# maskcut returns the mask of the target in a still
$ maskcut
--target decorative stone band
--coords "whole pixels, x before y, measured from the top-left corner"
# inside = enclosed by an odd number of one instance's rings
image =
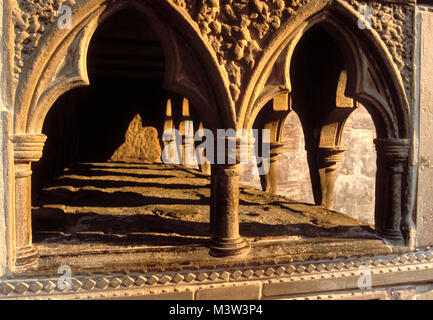
[[[373,288],[397,284],[402,284],[406,285],[412,282],[420,282],[429,280],[433,269],[433,250],[427,250],[400,254],[393,254],[385,256],[368,256],[360,258],[328,260],[272,265],[250,266],[226,269],[196,270],[177,272],[148,273],[110,274],[98,274],[87,276],[72,276],[72,287],[63,289],[58,287],[59,275],[0,281],[0,298],[5,299],[64,298],[72,298],[79,299],[121,297],[136,295],[156,296],[165,293],[177,293],[188,292],[205,288],[227,287],[235,284],[260,283],[263,287],[263,295],[271,295],[274,290],[277,295],[290,294],[282,291],[295,291],[299,294],[302,288],[317,294],[320,286],[325,292],[330,286],[334,290],[345,290],[359,290],[357,282],[361,276],[365,274],[366,267],[371,271]],[[316,287],[312,281],[318,282]]]
[[[433,12],[433,5],[429,5],[423,4],[424,5],[418,4],[416,7],[418,11],[431,12]]]
[[[375,139],[374,142],[376,146],[377,154],[383,158],[388,161],[395,161],[402,162],[407,160],[409,155],[410,139],[399,139],[387,138],[385,139]]]
[[[338,162],[342,162],[343,160],[343,155],[344,153],[347,149],[347,147],[341,146],[326,146],[322,147],[318,147],[318,155],[319,163],[322,165],[326,166],[335,164]]]
[[[11,141],[12,139],[14,150],[14,158],[16,162],[34,162],[39,161],[42,156],[44,145],[47,138],[44,134],[19,134],[17,135],[13,135]]]

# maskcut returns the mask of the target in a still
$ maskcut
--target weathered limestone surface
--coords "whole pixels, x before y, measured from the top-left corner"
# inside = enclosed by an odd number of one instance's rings
[[[6,31],[8,29],[3,27],[4,23],[4,14],[3,7],[7,7],[8,0],[0,5],[0,43],[2,44],[0,48],[0,130],[0,278],[6,273],[7,265],[7,214],[10,209],[10,192],[9,175],[10,145],[8,141],[8,137],[10,126],[11,115],[7,108],[7,91],[6,93],[7,62],[8,54],[3,50],[3,46],[6,46],[8,37],[7,38]]]
[[[423,286],[420,286],[416,288],[417,298],[417,300],[433,300],[433,286],[431,285],[427,285]]]
[[[431,138],[433,123],[433,89],[432,85],[433,73],[433,43],[430,38],[433,32],[433,11],[420,10],[417,18],[419,19],[418,29],[419,37],[418,39],[419,43],[420,66],[419,71],[419,106],[420,110],[419,157],[418,192],[418,200],[417,233],[418,231],[417,245],[421,246],[426,245],[431,245],[433,241],[433,187],[432,183],[433,179],[433,139]]]
[[[0,207],[0,277],[4,275],[6,271],[7,261],[7,233],[6,231],[7,215],[10,209],[10,204],[9,197],[10,189],[8,167],[10,144],[8,140],[8,131],[10,124],[10,116],[9,112],[5,110],[1,110],[1,99],[0,102],[0,126],[1,130],[0,135]]]
[[[44,190],[33,210],[34,234],[34,243],[54,242],[68,245],[90,243],[168,245],[201,243],[209,238],[209,226],[210,180],[208,176],[192,169],[162,164],[92,163],[75,165],[67,169],[60,177]],[[332,212],[317,206],[304,204],[279,196],[241,186],[239,216],[241,235],[253,240],[275,237],[313,238],[320,237],[359,237],[374,238],[372,231],[367,225],[340,213]]]

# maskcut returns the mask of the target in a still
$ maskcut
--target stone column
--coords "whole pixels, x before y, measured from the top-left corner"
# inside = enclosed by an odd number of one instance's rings
[[[378,235],[393,242],[401,242],[403,238],[401,230],[402,210],[402,201],[403,185],[402,176],[405,171],[409,153],[410,139],[375,139],[374,142],[376,146],[377,154],[377,168],[376,189],[375,228]]]
[[[277,187],[278,165],[278,159],[279,155],[283,152],[283,148],[285,144],[286,143],[276,142],[271,142],[270,147],[270,148],[269,170],[265,177],[266,181],[266,186],[265,191],[275,194],[277,193]]]
[[[247,251],[249,247],[247,242],[239,235],[239,179],[241,172],[241,168],[239,162],[239,149],[237,148],[236,164],[212,164],[211,185],[212,198],[211,201],[211,234],[212,238],[209,245],[210,249],[210,253],[214,256],[228,256],[241,254]]]
[[[319,147],[317,153],[319,175],[320,179],[321,195],[321,200],[320,205],[326,208],[326,209],[333,210],[334,206],[335,180],[335,174],[337,167],[337,163],[343,161],[343,154],[348,148],[341,146],[330,146],[328,147]]]
[[[12,139],[14,148],[15,176],[15,266],[22,266],[30,264],[36,261],[38,255],[32,244],[31,202],[31,162],[36,162],[41,158],[46,136],[42,134],[21,134],[19,135],[13,135]]]
[[[194,133],[193,122],[191,118],[190,111],[189,102],[185,97],[182,102],[182,115],[179,124],[179,130],[182,137],[182,145],[181,149],[182,151],[182,164],[186,167],[192,167],[194,163]]]
[[[196,150],[198,151],[197,153],[200,171],[201,170],[204,174],[211,175],[211,165],[209,159],[208,160],[205,154],[205,150]],[[199,124],[199,130],[198,132],[199,136],[205,136],[204,131],[203,123],[201,121]],[[193,143],[194,145],[194,140]]]
[[[171,133],[174,128],[173,122],[172,111],[172,106],[171,99],[167,99],[166,106],[166,112],[164,122],[164,133]],[[171,136],[169,141],[164,141],[163,143],[164,147],[165,147],[174,141],[175,137],[173,136]]]

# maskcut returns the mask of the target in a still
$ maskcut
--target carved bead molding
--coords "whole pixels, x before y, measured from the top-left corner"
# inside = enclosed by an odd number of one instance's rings
[[[398,162],[406,161],[409,155],[410,141],[409,139],[393,139],[375,139],[374,141],[379,156],[384,157],[386,160]]]
[[[176,4],[186,10],[197,23],[205,40],[212,46],[218,58],[220,65],[225,68],[230,82],[230,88],[233,100],[238,100],[243,80],[253,68],[269,35],[278,28],[291,16],[295,16],[299,8],[313,0],[282,0],[264,1],[256,0],[252,1],[236,0],[215,0],[197,1],[171,0]]]
[[[14,157],[15,161],[26,162],[34,162],[38,161],[42,156],[44,146],[47,136],[42,134],[24,134],[20,135],[13,135],[11,140],[12,140],[14,148]]]
[[[18,79],[24,65],[34,50],[38,45],[42,35],[54,22],[58,15],[59,8],[63,5],[73,6],[75,4],[75,0],[16,0],[17,5],[13,11],[13,20],[15,31],[15,49],[14,60],[15,64],[14,69],[15,78]]]
[[[224,270],[220,269],[178,272],[154,273],[140,273],[81,276],[72,276],[72,289],[60,289],[57,284],[59,276],[9,280],[0,281],[0,299],[51,298],[85,299],[92,298],[123,297],[133,295],[148,295],[175,292],[190,291],[208,285],[215,287],[222,286],[229,286],[234,283],[246,283],[250,281],[268,283],[290,282],[294,285],[298,282],[314,280],[319,281],[337,281],[341,278],[347,286],[345,279],[353,279],[356,287],[356,281],[362,273],[358,267],[362,266],[369,267],[372,272],[373,279],[372,283],[375,287],[375,276],[382,278],[389,274],[395,277],[400,272],[406,276],[405,282],[420,280],[423,270],[433,270],[433,250],[410,252],[412,253],[341,260],[324,260],[315,262],[295,263],[254,267],[248,267]],[[418,271],[421,276],[416,276]]]
[[[407,95],[411,96],[412,81],[413,73],[414,27],[414,15],[415,9],[414,5],[394,3],[384,3],[368,1],[350,0],[349,2],[357,11],[362,6],[368,6],[371,10],[371,26],[379,35],[387,47],[397,67],[401,74]]]

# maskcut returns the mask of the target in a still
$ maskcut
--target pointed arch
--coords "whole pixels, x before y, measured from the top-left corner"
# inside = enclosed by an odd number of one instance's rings
[[[407,180],[408,172],[407,163],[411,146],[410,106],[402,76],[387,47],[376,31],[372,29],[358,29],[358,21],[360,14],[351,5],[339,0],[305,4],[298,12],[297,16],[280,27],[269,42],[255,68],[245,90],[239,113],[239,127],[250,129],[261,111],[270,99],[279,93],[285,92],[292,96],[293,82],[297,79],[291,79],[291,71],[293,64],[293,54],[299,43],[312,28],[318,27],[330,36],[344,61],[343,69],[347,72],[347,81],[343,95],[365,106],[373,120],[377,135],[375,142],[378,157],[376,183],[375,225],[378,235],[392,242],[400,243],[404,237],[405,242],[410,244],[410,222],[405,211],[408,201],[406,190],[410,189]],[[317,145],[315,141],[310,147],[309,161],[317,174],[315,193],[316,203],[329,207],[333,205],[335,163],[341,161],[345,147],[338,145]],[[303,129],[314,137],[315,127]],[[344,127],[344,120],[340,123],[340,129]]]
[[[119,2],[109,2],[102,0],[83,0],[73,8],[73,24],[71,29],[60,29],[55,22],[40,41],[41,45],[36,48],[25,65],[17,86],[15,104],[14,133],[40,133],[44,117],[53,103],[64,93],[74,88],[89,85],[86,64],[86,59],[89,42],[97,27],[106,19],[126,6],[132,6],[143,13],[158,30],[167,60],[167,70],[163,84],[168,89],[183,95],[193,102],[208,128],[235,127],[235,115],[226,81],[223,80],[222,72],[211,47],[202,38],[199,30],[190,17],[169,1],[153,1],[148,4],[130,0]],[[190,61],[186,61],[189,56]]]
[[[291,91],[290,80],[290,73],[287,68],[296,45],[307,31],[314,26],[319,24],[326,29],[338,43],[349,66],[347,95],[360,101],[366,106],[375,121],[379,138],[410,138],[409,111],[409,103],[401,75],[386,46],[376,31],[372,29],[359,30],[357,26],[358,19],[362,16],[352,7],[341,0],[305,4],[299,11],[296,20],[289,20],[277,30],[257,64],[247,85],[239,111],[239,126],[247,129],[251,127],[257,114],[270,96],[272,91],[285,90]],[[286,68],[284,76],[280,83],[268,87],[267,83],[269,78],[277,68]]]

